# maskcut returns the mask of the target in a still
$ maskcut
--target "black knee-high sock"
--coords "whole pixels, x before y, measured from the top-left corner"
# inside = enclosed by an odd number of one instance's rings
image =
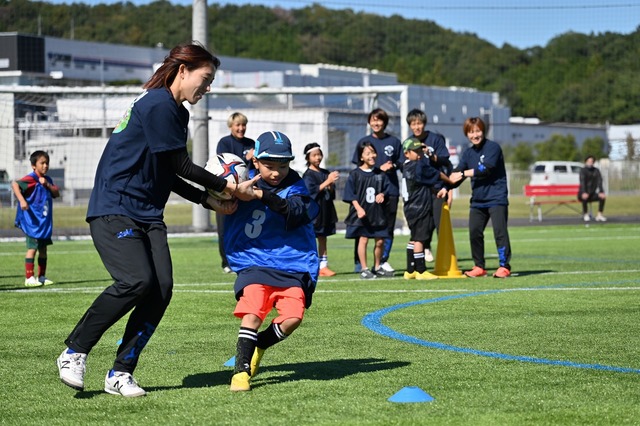
[[[425,260],[425,256],[424,252],[414,252],[413,257],[414,255],[415,267],[416,272],[421,273],[425,272],[426,270]]]
[[[412,274],[415,270],[414,253],[414,244],[410,243],[408,243],[406,249],[406,271]]]
[[[47,258],[45,257],[39,257],[38,260],[38,277],[41,277],[46,275],[47,262]]]
[[[253,329],[244,327],[240,327],[238,337],[235,364],[235,372],[246,372],[250,374],[250,364],[251,358],[255,349],[258,338],[258,334],[256,329]]]
[[[261,349],[266,349],[285,339],[287,336],[281,329],[279,324],[273,323],[270,326],[258,334],[257,341],[257,346]]]

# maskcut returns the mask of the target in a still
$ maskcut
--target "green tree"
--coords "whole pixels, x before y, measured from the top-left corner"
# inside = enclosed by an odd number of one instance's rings
[[[535,144],[536,157],[536,161],[555,160],[578,161],[580,156],[575,139],[574,135],[565,135],[553,134],[549,140]]]
[[[400,16],[383,17],[369,13],[329,9],[317,3],[300,9],[246,5],[239,6],[212,2],[208,9],[209,47],[218,55],[302,63],[323,63],[362,67],[397,73],[400,83],[471,87],[484,91],[497,92],[516,116],[537,117],[546,122],[564,121],[586,123],[635,124],[640,116],[640,83],[640,26],[630,34],[604,33],[587,35],[571,32],[559,35],[546,45],[520,50],[508,44],[497,47],[469,33],[458,33],[443,28],[433,21],[406,19]],[[58,4],[25,0],[0,0],[0,32],[18,31],[23,33],[83,40],[153,47],[160,43],[168,47],[191,39],[192,7],[160,0],[138,5],[131,1],[91,4],[78,2]]]
[[[586,158],[588,155],[592,155],[598,159],[605,158],[607,157],[606,150],[606,143],[602,138],[598,137],[594,137],[585,139],[581,148],[582,159]]]
[[[531,164],[535,161],[535,156],[531,144],[524,142],[520,142],[514,146],[505,147],[504,151],[505,157],[505,161],[512,164],[515,170],[527,170]]]

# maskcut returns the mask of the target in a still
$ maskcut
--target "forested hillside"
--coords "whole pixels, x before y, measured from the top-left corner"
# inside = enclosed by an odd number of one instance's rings
[[[326,63],[364,67],[397,73],[401,82],[429,85],[464,86],[499,92],[515,115],[537,117],[545,121],[626,124],[640,122],[640,27],[628,35],[613,33],[587,35],[572,33],[561,34],[544,46],[523,50],[507,45],[497,47],[470,34],[456,33],[442,28],[434,22],[405,19],[399,16],[385,17],[348,10],[331,10],[318,5],[289,10],[259,6],[221,6],[211,2],[208,13],[210,46],[217,54],[303,63]],[[13,31],[67,38],[154,47],[161,42],[166,48],[191,38],[191,7],[160,1],[138,6],[127,2],[91,6],[80,3],[58,5],[28,0],[0,0],[0,32]]]

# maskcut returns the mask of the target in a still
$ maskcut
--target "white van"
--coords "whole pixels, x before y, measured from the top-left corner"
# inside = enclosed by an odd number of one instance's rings
[[[531,169],[531,174],[530,185],[564,185],[579,184],[580,170],[584,167],[583,163],[566,161],[539,161],[534,163]]]

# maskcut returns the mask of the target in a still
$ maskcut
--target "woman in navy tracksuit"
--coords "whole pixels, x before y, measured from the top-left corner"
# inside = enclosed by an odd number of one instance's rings
[[[484,229],[491,218],[499,259],[499,267],[493,275],[497,278],[505,278],[510,276],[510,267],[511,252],[509,236],[507,227],[508,215],[508,191],[505,164],[501,147],[495,142],[485,138],[485,124],[480,118],[474,117],[466,119],[463,126],[464,133],[473,145],[465,150],[458,165],[449,178],[453,184],[458,184],[466,178],[471,178],[472,193],[470,203],[469,228],[471,251],[475,266],[464,274],[470,277],[477,277],[486,276],[484,252]]]

